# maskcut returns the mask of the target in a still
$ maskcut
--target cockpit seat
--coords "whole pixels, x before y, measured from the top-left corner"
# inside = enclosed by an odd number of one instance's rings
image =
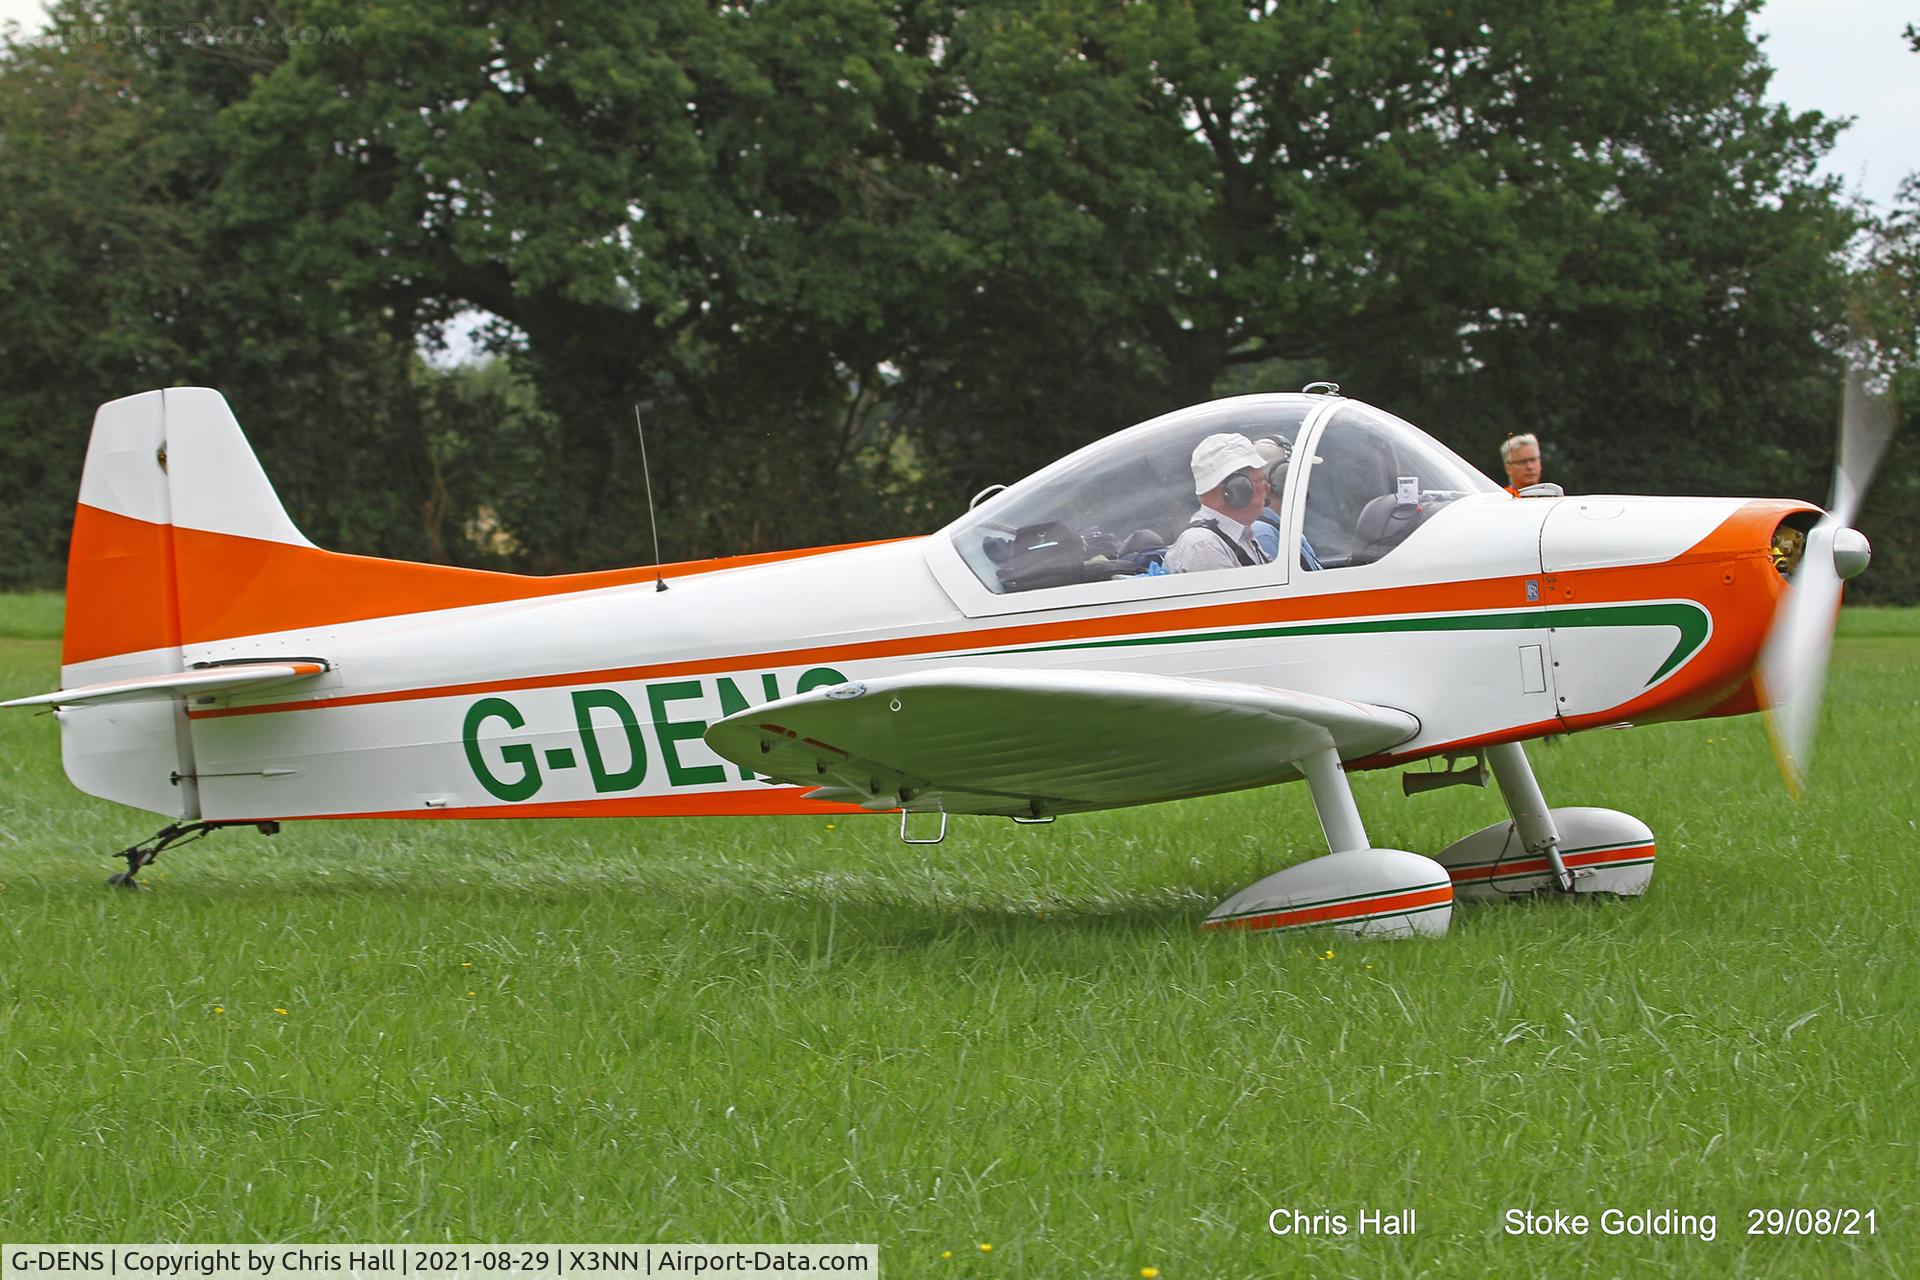
[[[1163,560],[1169,548],[1169,542],[1156,530],[1143,528],[1134,531],[1123,540],[1116,549],[1114,558],[1121,567],[1122,576],[1164,574]]]
[[[1371,563],[1379,559],[1405,539],[1426,517],[1428,510],[1417,504],[1402,504],[1396,494],[1383,494],[1373,498],[1362,509],[1355,526],[1355,546],[1347,563],[1356,565]]]

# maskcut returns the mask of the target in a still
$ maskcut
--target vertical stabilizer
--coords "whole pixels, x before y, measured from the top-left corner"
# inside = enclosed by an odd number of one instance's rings
[[[181,566],[183,537],[195,531],[308,547],[276,496],[223,397],[208,388],[182,388],[148,392],[107,403],[96,414],[83,474],[69,552],[62,683],[67,687],[182,671]],[[201,816],[184,704],[162,702],[76,707],[60,711],[65,771],[76,786],[91,794],[143,809],[186,819]]]
[[[161,392],[168,453],[167,478],[171,504],[171,523],[179,528],[301,547],[314,546],[292,522],[223,396],[208,388],[177,388]]]

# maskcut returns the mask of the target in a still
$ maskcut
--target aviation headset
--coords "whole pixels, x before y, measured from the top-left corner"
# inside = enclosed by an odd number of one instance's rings
[[[1254,495],[1253,481],[1242,473],[1236,471],[1224,484],[1222,491],[1223,500],[1230,509],[1237,510],[1244,509],[1252,503]]]
[[[1237,472],[1224,483],[1222,494],[1225,504],[1231,509],[1237,510],[1244,509],[1252,503],[1254,494],[1252,481],[1243,474]],[[1276,493],[1280,490],[1280,475],[1290,463],[1290,446],[1277,438],[1267,437],[1258,443],[1272,443],[1280,448],[1283,456],[1267,466],[1266,471],[1271,490]]]

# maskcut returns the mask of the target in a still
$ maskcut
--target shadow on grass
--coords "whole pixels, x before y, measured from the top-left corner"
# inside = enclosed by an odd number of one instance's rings
[[[210,849],[134,894],[92,878],[66,885],[40,883],[26,895],[72,908],[98,896],[92,910],[148,928],[199,928],[215,915],[373,934],[402,929],[469,929],[506,936],[573,928],[641,950],[702,938],[790,959],[827,951],[847,962],[869,954],[968,951],[1016,958],[1028,966],[1081,968],[1088,955],[1144,951],[1172,941],[1183,948],[1232,948],[1291,939],[1357,942],[1327,929],[1292,933],[1210,933],[1201,927],[1212,906],[1241,883],[1229,880],[1137,882],[1121,892],[1061,892],[1038,898],[923,869],[904,883],[866,870],[825,870],[752,880],[752,865],[734,861],[713,866],[612,864],[600,859],[556,866],[551,856],[534,868],[497,857],[452,871],[441,865],[342,867],[338,852],[291,872],[250,851],[240,866],[205,867]],[[1451,935],[1472,934],[1485,944],[1636,926],[1616,913],[1645,914],[1641,903],[1598,895],[1571,898],[1545,893],[1501,901],[1456,904]]]

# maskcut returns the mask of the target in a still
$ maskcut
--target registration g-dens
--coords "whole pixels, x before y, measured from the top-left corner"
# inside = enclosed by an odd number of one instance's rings
[[[23,1248],[18,1246],[6,1248],[5,1259],[8,1270],[21,1273],[61,1274],[68,1273],[87,1273],[105,1270],[108,1265],[107,1250],[99,1248],[80,1249],[70,1248]]]
[[[149,1247],[89,1248],[7,1248],[4,1257],[8,1274],[69,1274],[93,1277],[121,1274],[174,1278],[190,1275],[201,1278],[249,1273],[264,1275],[274,1270],[271,1256],[264,1250],[248,1248],[178,1248],[164,1245]]]
[[[268,1249],[250,1246],[217,1247],[154,1245],[91,1249],[59,1248],[8,1248],[4,1255],[8,1274],[71,1274],[93,1277],[113,1275],[148,1276],[164,1280],[181,1280],[185,1277],[207,1280],[218,1277],[247,1275],[265,1277],[275,1272],[274,1254]]]
[[[949,814],[994,815],[1020,823],[1305,779],[1329,851],[1234,893],[1208,917],[1210,928],[1336,927],[1391,936],[1446,931],[1455,899],[1532,893],[1640,894],[1652,876],[1656,839],[1639,819],[1610,809],[1548,806],[1523,749],[1526,739],[1603,727],[1769,711],[1784,772],[1797,787],[1806,765],[1842,579],[1867,567],[1866,540],[1850,527],[1881,444],[1880,418],[1857,378],[1850,389],[1831,511],[1785,499],[1562,496],[1552,485],[1512,496],[1426,432],[1325,385],[1204,403],[1116,433],[981,501],[937,533],[888,542],[545,578],[371,559],[316,548],[292,523],[221,395],[198,387],[149,392],[103,405],[91,434],[71,539],[61,690],[8,704],[56,708],[65,772],[81,790],[170,819],[155,837],[126,849],[125,884],[164,847],[221,827],[312,820],[898,813],[906,839],[943,838]],[[1350,771],[1411,766],[1406,792],[1496,780],[1506,816],[1429,854],[1377,846],[1352,797]],[[1266,502],[1278,552],[1219,569],[1164,573],[1166,550],[1194,520],[1201,445],[1222,436],[1259,465],[1229,477],[1216,495],[1249,523]]]

